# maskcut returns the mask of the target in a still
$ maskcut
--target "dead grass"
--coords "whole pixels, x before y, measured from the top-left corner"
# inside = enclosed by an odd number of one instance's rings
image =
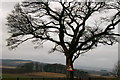
[[[11,69],[15,69],[17,67],[9,66],[0,66],[0,68],[4,68]]]
[[[63,78],[67,76],[65,74],[57,73],[45,72],[33,72],[31,73],[25,73],[25,75],[34,76],[40,76],[50,78]]]
[[[31,63],[31,61],[16,61],[18,62],[14,62],[17,63]]]

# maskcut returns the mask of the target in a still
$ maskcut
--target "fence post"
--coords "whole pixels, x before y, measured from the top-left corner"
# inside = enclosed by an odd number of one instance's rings
[[[16,79],[19,80],[19,78]]]
[[[82,80],[80,76],[79,80]]]
[[[33,78],[30,79],[33,80]]]
[[[90,78],[89,76],[89,80],[93,80]]]

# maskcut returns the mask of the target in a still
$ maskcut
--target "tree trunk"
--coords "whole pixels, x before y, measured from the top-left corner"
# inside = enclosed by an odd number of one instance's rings
[[[66,76],[67,80],[73,80],[74,78],[74,72],[72,71],[66,71]],[[70,58],[66,57],[66,68],[67,70],[68,66],[71,66],[73,70],[73,65],[72,59],[73,58],[69,57]]]

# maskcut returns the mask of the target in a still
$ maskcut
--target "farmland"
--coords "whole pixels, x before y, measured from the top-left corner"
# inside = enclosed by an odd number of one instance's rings
[[[65,77],[65,74],[56,73],[44,72],[34,72],[32,73],[17,74],[4,74],[2,75],[4,79],[5,78],[19,78],[17,77],[24,78],[44,78],[42,77],[47,78],[61,78]]]
[[[3,60],[3,64],[1,68],[2,70],[2,80],[57,80],[55,79],[60,80],[66,80],[65,77],[66,77],[65,73],[66,69],[65,71],[65,66],[60,64],[54,64],[38,63],[35,62],[33,63],[37,65],[33,65],[32,61],[26,60]],[[76,70],[75,80],[120,80],[120,79],[114,79],[116,78],[111,75],[104,76],[103,76],[99,74],[103,74],[105,75],[106,73],[107,72],[102,72],[102,73],[99,71],[100,72],[92,71],[91,70],[92,74],[90,72],[89,74],[86,72],[80,70]],[[31,66],[33,67],[30,67]]]
[[[46,72],[40,72],[42,73],[38,72],[34,72],[32,73],[18,74],[3,74],[2,77],[3,79],[1,80],[67,80],[65,78],[65,74],[54,73]],[[95,77],[91,76],[93,77],[87,77],[79,78],[75,78],[75,80],[120,80],[120,79],[117,79],[112,77],[106,78],[108,77]]]

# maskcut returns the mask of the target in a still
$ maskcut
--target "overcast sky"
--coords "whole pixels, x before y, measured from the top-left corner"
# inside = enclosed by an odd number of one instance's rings
[[[14,6],[16,3],[16,1],[21,1],[19,0],[11,0],[11,2],[6,0],[7,1],[2,1],[0,5],[1,9],[0,7],[0,14],[2,14],[0,21],[1,19],[2,21],[0,27],[0,36],[2,41],[0,41],[0,45],[2,45],[2,58],[7,59],[24,59],[37,61],[49,63],[60,63],[65,64],[65,56],[62,54],[57,52],[50,54],[48,52],[53,44],[51,42],[47,42],[43,48],[35,49],[34,50],[33,44],[29,41],[21,45],[15,50],[10,51],[6,46],[6,43],[5,38],[6,40],[9,36],[7,32],[7,26],[5,25],[6,21],[6,17],[11,11],[14,7]],[[101,46],[97,48],[94,50],[92,50],[81,56],[76,60],[74,64],[75,68],[78,68],[82,66],[83,68],[83,66],[88,67],[97,67],[102,68],[113,69],[114,66],[118,59],[118,44],[113,45],[115,46]]]

